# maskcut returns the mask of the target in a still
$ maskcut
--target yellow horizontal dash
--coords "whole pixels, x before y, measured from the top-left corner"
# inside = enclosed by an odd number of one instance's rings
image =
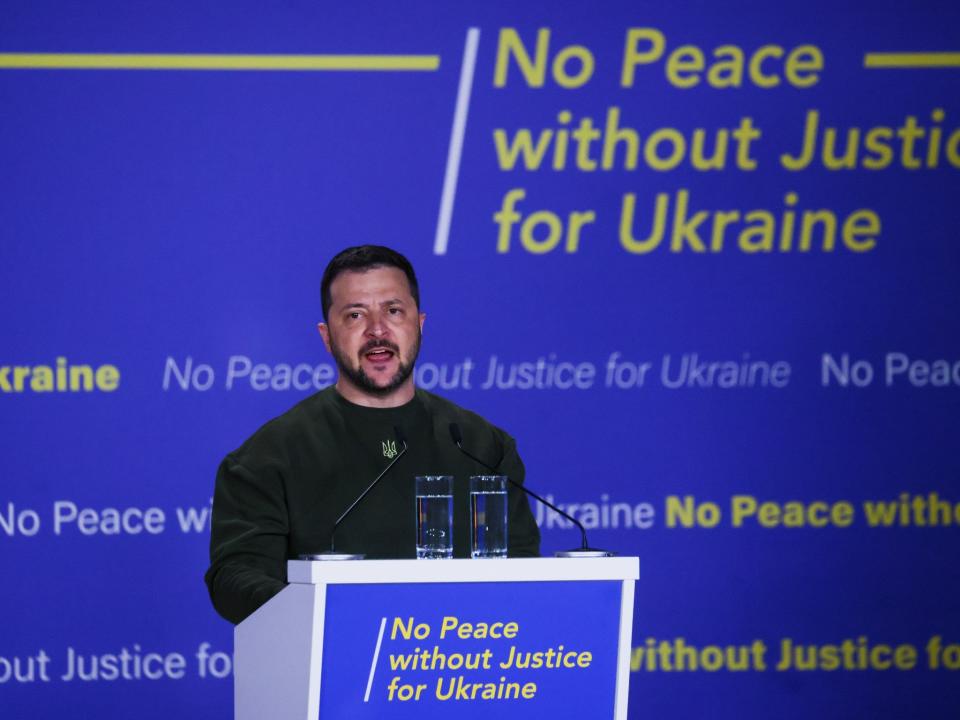
[[[114,70],[180,70],[275,71],[437,71],[441,60],[438,55],[241,55],[219,54],[102,54],[80,53],[0,53],[0,69],[91,69]]]
[[[906,69],[921,68],[960,68],[960,53],[954,52],[927,52],[923,53],[868,53],[864,55],[864,67],[876,69],[893,69],[902,68]]]

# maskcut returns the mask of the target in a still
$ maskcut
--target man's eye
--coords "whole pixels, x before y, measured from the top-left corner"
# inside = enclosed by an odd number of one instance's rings
[[[388,311],[391,315],[395,315],[402,314],[402,309],[393,307],[388,309]]]
[[[361,316],[359,312],[352,312],[348,314],[348,318],[351,319],[357,319]]]

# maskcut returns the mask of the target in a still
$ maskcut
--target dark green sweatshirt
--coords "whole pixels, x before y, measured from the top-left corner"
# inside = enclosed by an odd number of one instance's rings
[[[517,482],[523,482],[524,470],[512,437],[476,415],[419,388],[412,401],[398,408],[368,408],[347,402],[332,386],[313,395],[265,425],[221,463],[216,480],[211,533],[211,563],[205,578],[214,606],[223,617],[238,624],[286,585],[286,560],[329,549],[331,531],[337,518],[389,463],[393,452],[403,449],[393,429],[400,426],[409,450],[336,531],[337,551],[363,553],[370,559],[415,557],[416,526],[414,477],[418,475],[455,475],[454,506],[454,557],[469,557],[468,477],[490,472],[460,452],[451,439],[448,425],[458,423],[466,450]],[[525,495],[511,486],[509,493],[509,556],[538,556],[539,534]]]

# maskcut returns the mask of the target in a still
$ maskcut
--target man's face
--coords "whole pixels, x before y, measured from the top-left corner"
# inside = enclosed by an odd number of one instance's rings
[[[419,350],[424,315],[420,313],[412,296],[407,278],[401,270],[391,267],[378,267],[361,272],[345,271],[336,276],[330,287],[331,302],[326,323],[320,323],[319,330],[327,348],[334,358],[340,371],[339,387],[344,390],[383,399],[402,389],[412,388],[412,372]]]

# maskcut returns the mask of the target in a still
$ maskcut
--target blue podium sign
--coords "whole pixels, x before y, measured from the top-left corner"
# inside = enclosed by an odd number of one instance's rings
[[[615,581],[569,582],[438,583],[331,586],[327,592],[320,711],[322,719],[383,718],[488,718],[493,710],[502,718],[553,717],[613,717],[622,584]]]
[[[418,560],[325,562],[290,562],[288,572],[290,585],[236,628],[235,700],[237,720],[252,720],[269,716],[275,720],[457,719],[550,717],[626,719],[634,586],[640,570],[637,558],[600,558],[596,559]]]

